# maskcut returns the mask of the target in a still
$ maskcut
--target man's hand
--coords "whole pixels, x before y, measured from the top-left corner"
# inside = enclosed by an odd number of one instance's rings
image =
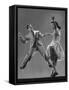
[[[41,35],[43,36],[41,37],[44,37],[48,34],[46,33]]]
[[[22,36],[23,37],[21,33],[19,31],[18,34],[18,38],[19,40]]]
[[[19,31],[18,33],[18,40],[19,40],[23,43],[27,42],[26,41],[25,39]]]
[[[43,38],[44,37],[47,35],[53,36],[52,35],[52,33],[47,33],[43,34]]]

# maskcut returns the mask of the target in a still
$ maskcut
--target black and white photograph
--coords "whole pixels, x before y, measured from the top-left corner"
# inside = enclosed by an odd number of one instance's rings
[[[66,39],[67,29],[66,22],[67,24],[66,18],[67,20],[66,13],[66,9],[62,8],[51,8],[31,7],[17,7],[16,12],[16,45],[16,72],[17,80],[21,80],[21,82],[26,79],[29,80],[29,79],[32,80],[32,79],[37,81],[37,79],[45,79],[49,78],[50,81],[51,79],[56,81],[58,80],[62,81],[64,77],[64,80],[66,80],[67,70],[66,66],[67,64],[67,44]],[[59,78],[61,79],[58,79]]]
[[[36,10],[30,9],[23,9],[19,8],[18,11],[18,77],[19,79],[24,78],[34,78],[45,77],[60,76],[64,76],[65,74],[65,52],[64,54],[65,50],[65,12],[63,11],[46,10],[42,10],[34,9]]]

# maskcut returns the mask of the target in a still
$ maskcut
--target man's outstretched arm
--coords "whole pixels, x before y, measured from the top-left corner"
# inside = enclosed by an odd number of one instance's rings
[[[53,36],[53,33],[47,33],[43,34],[43,37],[48,36],[46,35]]]
[[[44,33],[46,34],[39,33],[41,38],[42,38],[48,35],[51,36],[54,34],[52,33]]]

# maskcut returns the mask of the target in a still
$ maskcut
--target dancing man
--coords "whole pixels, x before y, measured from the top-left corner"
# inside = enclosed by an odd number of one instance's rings
[[[36,54],[37,50],[45,60],[45,62],[46,60],[51,68],[52,66],[47,58],[45,51],[45,49],[43,45],[43,44],[40,39],[46,36],[44,35],[46,34],[43,34],[39,31],[38,30],[34,30],[31,24],[26,26],[28,31],[30,32],[24,37],[23,37],[21,33],[18,33],[18,37],[20,41],[24,44],[28,42],[30,42],[30,47],[29,51],[26,55],[23,61],[23,63],[21,67],[20,68],[20,69],[24,69],[25,68],[27,64],[31,59],[35,52]]]
[[[48,46],[46,52],[46,54],[49,59],[50,60],[51,60],[53,66],[52,69],[53,69],[51,75],[51,77],[54,77],[59,74],[58,73],[56,70],[57,61],[60,61],[58,60],[62,61],[64,58],[64,51],[61,45],[60,46],[61,33],[61,28],[58,23],[58,22],[54,20],[55,18],[56,17],[52,17],[52,19],[51,23],[53,27],[53,31],[54,29],[53,33],[49,33],[46,35],[51,35],[53,37],[51,42]]]

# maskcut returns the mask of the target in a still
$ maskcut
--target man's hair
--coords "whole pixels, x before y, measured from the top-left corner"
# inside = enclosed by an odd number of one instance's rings
[[[32,29],[33,28],[31,24],[27,24],[26,27],[27,29],[31,28]]]

